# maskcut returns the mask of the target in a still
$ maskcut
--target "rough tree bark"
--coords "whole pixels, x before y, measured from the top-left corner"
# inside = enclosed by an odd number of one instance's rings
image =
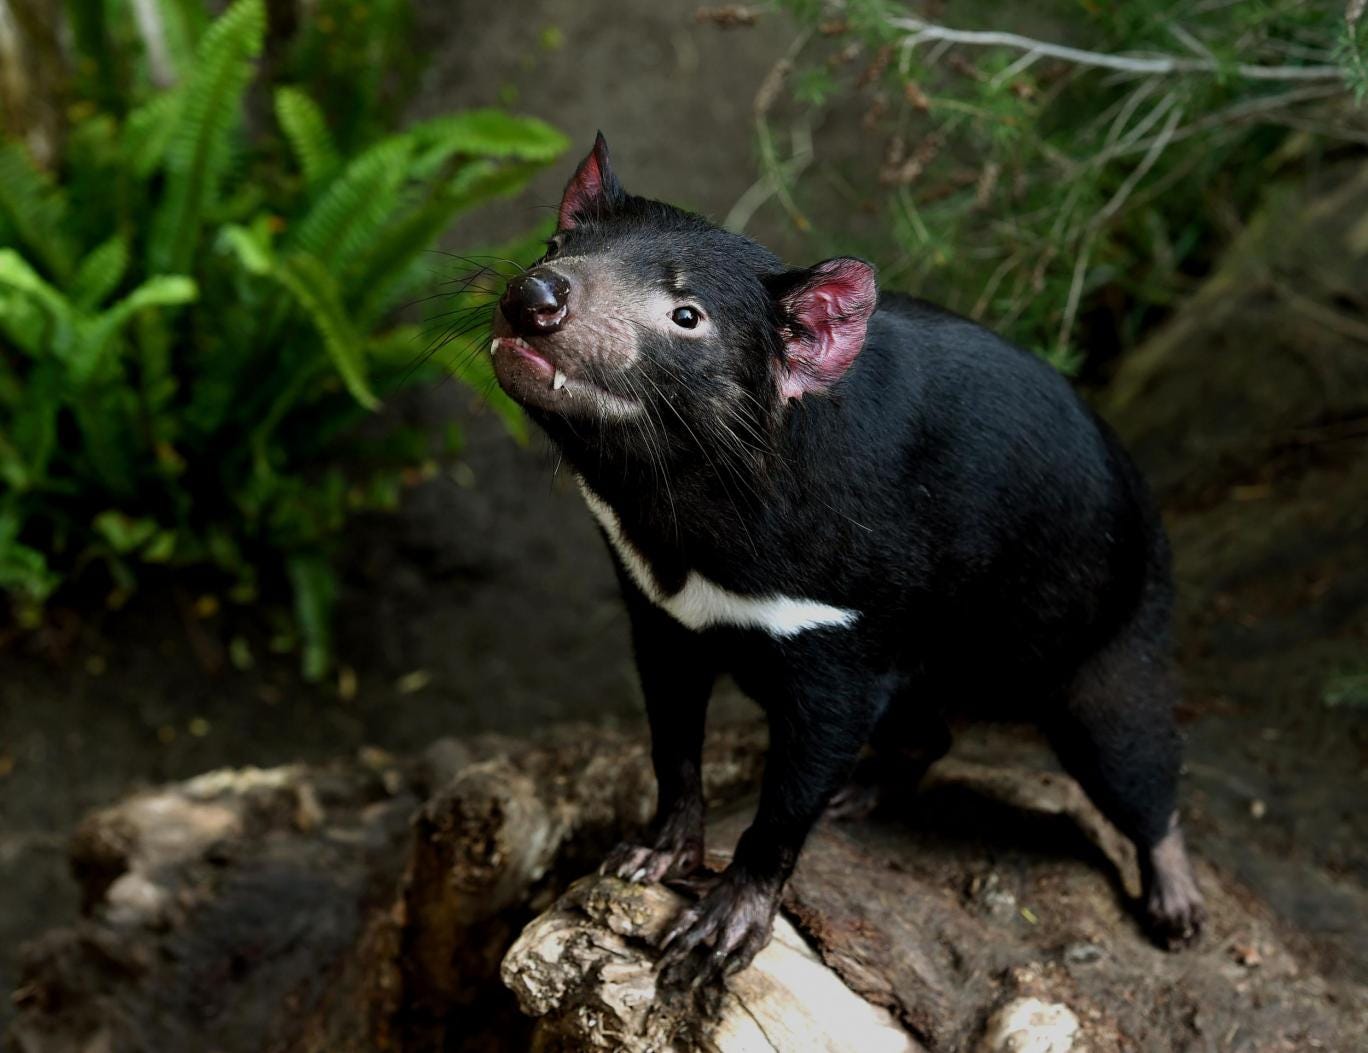
[[[1139,1048],[1276,1048],[1281,1038],[1342,1049],[1366,1022],[1364,1001],[1338,1004],[1274,918],[1227,876],[1201,868],[1213,918],[1211,936],[1194,953],[1172,956],[1146,945],[1123,905],[1134,864],[1070,779],[1046,772],[950,757],[934,771],[910,815],[819,826],[790,886],[774,944],[734,982],[715,1021],[654,990],[653,940],[680,900],[674,892],[581,876],[614,839],[646,819],[651,799],[645,742],[584,731],[543,745],[491,740],[444,744],[412,763],[378,755],[333,767],[216,773],[132,798],[90,817],[75,837],[73,859],[86,891],[88,918],[31,946],[9,1048],[27,1053],[199,1050],[307,1053],[373,1050],[852,1050],[1069,1049],[1076,1031],[1093,1051]],[[716,734],[706,761],[715,846],[731,844],[748,815],[727,803],[756,785],[763,735],[756,726]],[[1016,737],[987,735],[976,747],[985,758],[1021,757]],[[498,979],[502,977],[536,1023],[516,1014]],[[1230,1036],[1269,1039],[1243,1047]]]

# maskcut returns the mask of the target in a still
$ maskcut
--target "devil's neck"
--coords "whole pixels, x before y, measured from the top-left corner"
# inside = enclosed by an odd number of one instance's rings
[[[687,543],[690,538],[717,537],[748,526],[765,515],[773,480],[770,465],[758,458],[742,458],[728,451],[682,448],[663,458],[613,441],[591,441],[571,433],[563,426],[546,429],[561,451],[567,468],[596,496],[615,511],[630,537],[658,539],[662,543]]]

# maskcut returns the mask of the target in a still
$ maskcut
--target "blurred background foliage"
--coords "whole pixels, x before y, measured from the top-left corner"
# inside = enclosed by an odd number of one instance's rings
[[[1104,366],[1167,313],[1176,298],[1192,290],[1260,202],[1266,186],[1296,170],[1305,171],[1368,145],[1368,24],[1362,0],[1128,0],[1059,0],[1031,5],[909,4],[884,0],[777,0],[803,31],[757,101],[756,120],[764,178],[733,212],[733,225],[743,225],[766,195],[776,194],[797,227],[806,228],[811,190],[837,188],[857,213],[874,213],[884,220],[857,246],[845,230],[811,230],[829,251],[862,250],[881,266],[884,285],[911,289],[1002,330],[1067,372]],[[832,119],[859,121],[882,155],[876,169],[814,163]],[[732,9],[754,19],[760,9]]]
[[[423,351],[434,335],[396,319],[396,310],[439,285],[430,247],[461,213],[514,192],[567,145],[560,133],[541,121],[489,110],[447,114],[394,132],[396,110],[418,69],[406,0],[317,0],[304,20],[295,5],[253,0],[208,6],[200,0],[7,0],[0,4],[6,131],[0,150],[0,585],[19,624],[37,625],[54,590],[78,580],[118,607],[154,567],[212,568],[231,600],[248,604],[288,583],[295,617],[281,621],[276,646],[301,649],[306,676],[317,678],[329,667],[336,545],[352,513],[396,507],[401,487],[435,472],[434,440],[419,430],[358,428],[385,396],[454,367],[522,434],[522,417],[493,384],[485,355],[438,361]],[[435,339],[477,334],[486,316],[459,311],[470,281],[444,290],[445,321]],[[514,256],[531,251],[525,239],[501,251]]]

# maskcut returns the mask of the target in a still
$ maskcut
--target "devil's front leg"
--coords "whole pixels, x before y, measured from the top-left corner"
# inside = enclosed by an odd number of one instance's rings
[[[642,843],[621,843],[602,865],[601,872],[635,882],[652,882],[686,876],[701,866],[704,844],[704,802],[701,775],[701,757],[707,708],[717,673],[714,657],[704,637],[687,629],[654,607],[629,585],[627,596],[636,662],[647,709],[653,764],[658,789],[656,815]]]
[[[835,682],[791,684],[786,697],[769,704],[770,744],[755,820],[740,838],[732,861],[700,901],[682,911],[664,936],[660,965],[662,985],[670,989],[713,983],[747,966],[768,941],[784,884],[790,875],[806,837],[832,795],[849,776],[861,748],[877,720],[887,697],[878,685],[851,676]]]

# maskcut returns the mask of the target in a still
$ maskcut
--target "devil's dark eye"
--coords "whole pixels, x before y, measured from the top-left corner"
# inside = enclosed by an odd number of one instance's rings
[[[684,306],[674,309],[670,317],[674,323],[682,328],[691,329],[695,328],[700,320],[699,314],[693,307]]]
[[[543,258],[548,259],[557,255],[560,250],[560,244],[554,239],[546,241],[546,250]]]

